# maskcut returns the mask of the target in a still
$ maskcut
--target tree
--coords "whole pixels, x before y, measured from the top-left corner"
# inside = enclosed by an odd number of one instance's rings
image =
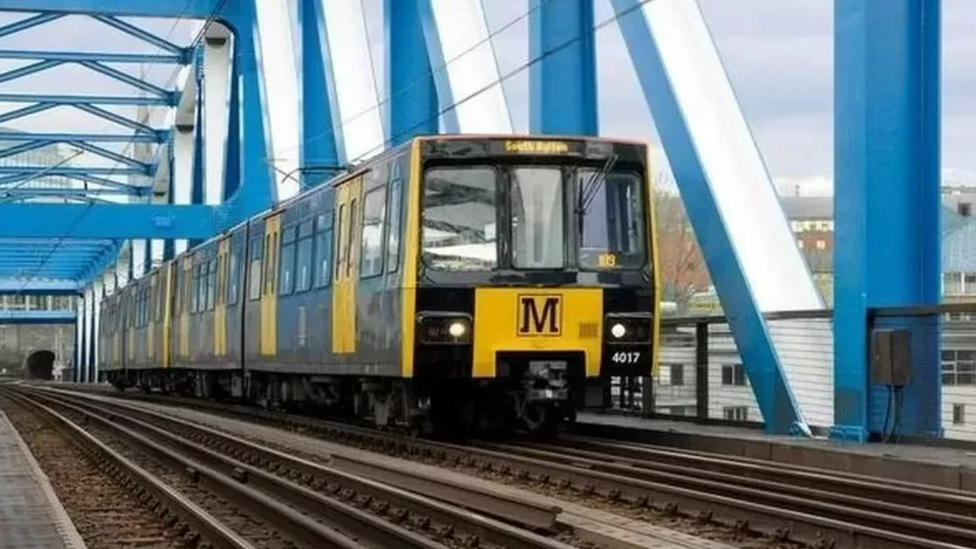
[[[673,302],[679,315],[688,312],[691,299],[700,291],[707,289],[709,280],[700,249],[687,216],[681,197],[675,191],[669,175],[661,171],[653,181],[658,247],[659,274],[662,287],[662,300]]]

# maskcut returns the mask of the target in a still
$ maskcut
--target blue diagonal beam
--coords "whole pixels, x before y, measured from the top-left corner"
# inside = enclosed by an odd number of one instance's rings
[[[173,93],[143,80],[111,67],[105,65],[96,61],[83,61],[78,63],[85,67],[119,81],[161,97],[166,97]]]
[[[43,59],[64,62],[75,62],[90,61],[110,63],[157,64],[187,64],[184,56],[177,54],[140,54],[97,52],[44,51],[18,50],[0,50],[0,59]]]
[[[0,150],[0,159],[9,157],[28,152],[39,149],[52,144],[50,141],[39,140],[37,141],[32,141],[13,146]]]
[[[50,69],[63,64],[61,61],[49,60],[45,60],[36,63],[15,69],[0,74],[0,83],[2,83],[14,80],[36,73]]]
[[[143,168],[146,173],[150,173],[150,168],[149,164],[137,160],[128,156],[98,146],[93,144],[81,141],[75,141],[70,143],[73,146],[114,161],[126,164],[130,166]]]
[[[35,15],[19,21],[0,27],[0,37],[3,37],[36,27],[63,17],[62,13],[44,13]]]
[[[173,238],[194,239],[206,239],[217,233],[220,228],[218,220],[223,218],[216,207],[197,205],[180,206],[137,204],[110,204],[84,205],[62,204],[0,204],[0,237],[87,238],[140,239],[169,239]]]
[[[18,94],[0,93],[0,102],[15,103],[35,103],[39,102],[63,105],[91,104],[129,106],[167,106],[172,107],[177,105],[179,101],[179,93],[174,93],[167,97],[147,96],[116,96],[94,95],[82,95]]]
[[[139,122],[93,105],[80,103],[73,106],[76,108],[94,115],[114,123],[120,125],[133,129],[138,132],[151,134],[159,131],[152,128]]]
[[[37,103],[37,104],[24,107],[6,113],[0,114],[0,125],[17,119],[49,110],[56,106],[49,103]]]
[[[164,143],[167,139],[168,131],[158,131],[151,134],[96,134],[74,133],[34,133],[11,131],[0,131],[0,141],[32,141],[41,140],[70,142],[82,140],[90,142],[145,143]]]
[[[134,37],[153,45],[161,49],[182,55],[184,49],[162,38],[143,29],[110,15],[92,15],[93,18],[102,23],[108,25]]]
[[[822,304],[784,219],[774,191],[696,2],[647,2],[643,0],[611,0],[620,29],[691,220],[699,240],[768,433],[810,433],[763,315],[763,307],[822,308]],[[763,258],[776,257],[771,269],[764,267]],[[749,196],[746,202],[733,202],[730,197]],[[731,154],[737,158],[733,166],[723,160]],[[689,70],[689,60],[697,65]]]

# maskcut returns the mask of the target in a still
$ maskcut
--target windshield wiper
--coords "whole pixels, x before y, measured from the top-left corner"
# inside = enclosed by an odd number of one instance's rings
[[[593,172],[590,178],[579,188],[576,207],[581,232],[583,220],[588,210],[598,191],[605,181],[608,174],[613,168],[619,156],[615,154],[607,158],[607,159],[599,170]]]

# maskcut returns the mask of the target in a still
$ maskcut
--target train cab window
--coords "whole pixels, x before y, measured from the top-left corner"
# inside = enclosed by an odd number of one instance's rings
[[[587,268],[613,267],[618,268],[639,268],[644,265],[645,256],[644,199],[641,192],[640,179],[634,173],[609,173],[602,185],[597,185],[590,194],[589,200],[583,204],[582,242],[580,252],[580,267]],[[583,186],[592,179],[594,169],[582,169],[578,174],[577,187]],[[606,258],[614,258],[609,263]]]
[[[376,276],[382,273],[383,250],[382,241],[385,212],[386,188],[378,187],[369,191],[364,198],[363,224],[360,257],[360,278],[367,278]]]
[[[565,234],[564,219],[563,178],[561,169],[550,167],[525,167],[512,170],[511,199],[511,219],[513,263],[516,268],[531,268],[536,269],[559,268],[564,266],[564,244]]]
[[[422,243],[423,247],[423,261],[430,269],[457,271],[469,271],[490,270],[496,268],[498,262],[497,235],[496,225],[497,219],[496,207],[497,183],[496,171],[489,167],[445,167],[431,169],[426,172],[424,182]]]
[[[315,287],[320,288],[328,285],[331,278],[332,233],[331,216],[323,215],[318,215],[316,221],[315,245],[314,256],[316,264],[315,274]]]
[[[311,219],[301,223],[299,227],[299,238],[297,246],[297,256],[295,280],[295,292],[303,292],[311,289],[312,271],[313,228]]]
[[[294,288],[294,279],[296,235],[295,227],[287,227],[282,233],[280,258],[279,291],[279,295],[287,295],[291,294]]]
[[[401,215],[402,207],[401,203],[402,185],[402,179],[396,179],[390,183],[388,207],[389,217],[388,243],[387,246],[387,273],[393,273],[397,271],[399,259],[399,251],[401,224]]]
[[[237,301],[239,279],[238,281],[239,270],[238,263],[240,258],[237,255],[236,250],[231,250],[229,256],[229,261],[227,267],[227,288],[226,303],[229,305],[235,305]]]
[[[262,257],[263,259],[263,243],[260,238],[251,242],[251,257],[248,274],[248,298],[251,300],[256,300],[260,297],[261,291]]]

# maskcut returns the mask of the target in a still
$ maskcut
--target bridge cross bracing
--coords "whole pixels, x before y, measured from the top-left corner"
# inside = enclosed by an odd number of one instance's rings
[[[350,165],[419,134],[445,132],[599,134],[596,35],[605,32],[620,33],[647,103],[665,153],[684,200],[768,429],[774,432],[808,433],[803,397],[790,388],[795,374],[762,314],[774,311],[819,309],[823,306],[785,220],[766,170],[696,0],[528,0],[512,20],[490,29],[483,0],[0,0],[0,215],[0,292],[30,292],[38,288],[79,293],[77,378],[97,380],[95,335],[100,297],[142,275],[152,263],[175,257],[194,241],[207,238]],[[502,71],[495,41],[499,33],[518,25],[526,26],[525,63]],[[506,85],[528,75],[528,128],[515,124]],[[884,25],[910,27],[918,21],[907,15]],[[844,365],[854,378],[867,367],[863,362]],[[868,9],[869,0],[847,0],[848,9]],[[856,78],[863,67],[853,63],[841,75]],[[371,29],[379,18],[382,28],[379,48]],[[847,375],[828,374],[820,381],[828,386]],[[867,35],[866,27],[855,27],[855,36]],[[867,184],[855,177],[852,190]]]

